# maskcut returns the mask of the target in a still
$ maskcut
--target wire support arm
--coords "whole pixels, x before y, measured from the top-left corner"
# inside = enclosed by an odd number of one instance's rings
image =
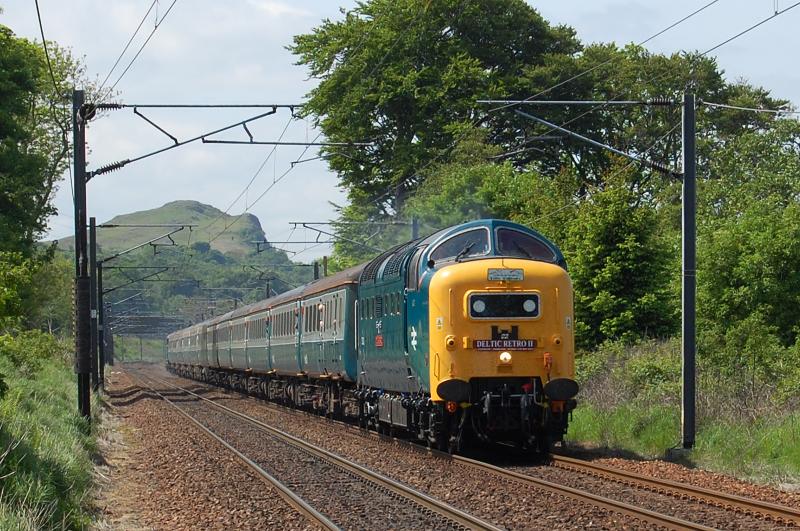
[[[87,174],[87,180],[95,176],[119,169],[128,164],[139,161],[170,150],[201,140],[205,141],[205,137],[233,129],[258,120],[267,116],[274,115],[276,111],[274,109],[267,112],[256,115],[246,119],[215,130],[211,131],[177,143],[133,158],[124,160],[110,165],[99,168]]]
[[[582,135],[520,110],[515,109],[514,113],[542,124],[548,127],[562,132],[572,137],[600,148],[605,149],[625,158],[642,164],[653,169],[670,175],[676,177],[681,178],[683,174],[665,167],[657,163],[643,159]]]
[[[205,138],[201,139],[203,143],[212,144],[245,145],[262,145],[285,146],[307,146],[330,147],[368,147],[373,145],[372,143],[362,142],[297,142],[275,141],[258,141],[252,140],[252,135],[250,140],[245,141],[227,140],[217,140]],[[294,161],[295,164],[305,161],[299,161]]]
[[[175,143],[173,144],[178,144],[179,142],[177,138],[158,125],[153,121],[141,113],[139,112],[138,108],[134,107],[133,111],[135,115],[139,116],[141,118],[146,122],[171,139]]]
[[[329,243],[335,243],[335,241],[341,241],[351,243],[373,251],[381,253],[386,251],[385,249],[381,249],[358,241],[342,237],[315,227],[310,226],[306,223],[303,223],[302,226],[304,228],[315,231],[320,235],[324,235],[334,239],[335,240]],[[316,242],[319,243],[328,243],[326,242]]]
[[[97,108],[103,110],[117,110],[125,108],[218,108],[269,108],[273,109],[286,108],[293,112],[295,108],[301,108],[304,104],[300,103],[290,104],[264,104],[260,103],[254,104],[134,104],[112,103],[97,104]]]
[[[800,114],[800,111],[796,111],[787,109],[770,109],[746,107],[733,105],[709,102],[700,100],[699,103],[707,107],[718,108],[741,111],[745,111],[761,113],[766,113],[778,115],[785,115]]]
[[[171,228],[182,227],[191,229],[198,226],[197,224],[102,224],[97,226],[97,228]]]
[[[105,258],[99,261],[99,263],[104,263],[117,258],[123,255],[138,249],[154,243],[163,238],[168,237],[174,234],[183,230],[187,226],[182,226],[165,234],[156,237],[143,243],[139,244],[135,246]]]

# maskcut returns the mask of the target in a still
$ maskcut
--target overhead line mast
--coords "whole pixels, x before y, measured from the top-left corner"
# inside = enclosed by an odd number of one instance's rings
[[[564,133],[581,141],[609,151],[662,172],[681,178],[683,186],[682,199],[682,377],[681,442],[683,449],[692,449],[695,443],[696,373],[695,361],[696,355],[696,172],[695,138],[696,134],[695,98],[693,94],[686,93],[683,99],[683,154],[682,172],[675,171],[604,144],[522,111],[514,109],[516,114]],[[541,101],[521,100],[479,100],[480,103],[510,103],[505,107],[513,107],[521,104],[566,105],[605,105],[611,102],[563,101],[551,103]],[[625,105],[673,105],[671,101],[664,99],[656,99],[649,102],[629,101]],[[611,100],[617,104],[624,104],[620,101]]]

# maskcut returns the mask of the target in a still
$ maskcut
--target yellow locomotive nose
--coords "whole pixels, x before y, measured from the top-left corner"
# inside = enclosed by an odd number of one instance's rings
[[[473,382],[505,379],[538,378],[543,386],[557,378],[574,379],[574,340],[572,326],[572,286],[566,271],[557,265],[538,261],[510,258],[488,258],[449,265],[436,272],[429,284],[430,360],[430,388],[433,401],[469,401]]]

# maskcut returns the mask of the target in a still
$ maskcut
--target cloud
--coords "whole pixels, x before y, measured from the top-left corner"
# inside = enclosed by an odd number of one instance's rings
[[[305,17],[313,15],[310,11],[292,6],[285,3],[272,0],[249,0],[249,4],[270,15],[278,17],[287,15],[297,17]]]

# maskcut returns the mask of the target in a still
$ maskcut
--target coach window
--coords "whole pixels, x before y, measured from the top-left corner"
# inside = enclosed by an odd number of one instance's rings
[[[324,319],[326,324],[326,328],[330,328],[331,324],[332,314],[331,316],[332,302],[330,299],[326,301],[325,306],[325,310]]]

